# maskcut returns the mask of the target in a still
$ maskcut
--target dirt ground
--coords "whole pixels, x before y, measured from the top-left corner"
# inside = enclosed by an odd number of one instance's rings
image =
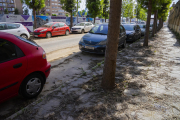
[[[81,72],[80,76],[72,80],[66,82],[60,86],[53,92],[45,96],[8,118],[10,119],[19,120],[33,120],[37,119],[54,120],[120,120],[168,120],[175,120],[180,119],[180,73],[180,45],[175,37],[166,26],[154,37],[149,40],[149,47],[143,47],[143,39],[134,43],[127,48],[118,53],[116,73],[116,88],[111,91],[104,91],[100,85],[102,79],[103,65],[103,61],[98,61],[94,64],[93,62],[89,64],[89,70],[80,68]]]

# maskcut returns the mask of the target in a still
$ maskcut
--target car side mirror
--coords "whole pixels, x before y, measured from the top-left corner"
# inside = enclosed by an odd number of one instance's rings
[[[53,30],[54,29],[57,27],[53,26]]]

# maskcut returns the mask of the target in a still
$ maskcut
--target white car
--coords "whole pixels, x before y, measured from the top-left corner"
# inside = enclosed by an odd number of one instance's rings
[[[24,37],[22,38],[29,39],[30,37],[30,35],[26,27],[23,25],[19,23],[14,23],[0,22],[0,31],[3,32],[9,33],[14,35]]]
[[[88,22],[83,22],[79,23],[72,27],[71,30],[72,33],[80,33],[89,32],[94,26],[92,23]]]

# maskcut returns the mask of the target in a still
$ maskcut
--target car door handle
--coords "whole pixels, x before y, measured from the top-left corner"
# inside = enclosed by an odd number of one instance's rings
[[[16,31],[19,32],[20,32],[20,30]]]
[[[17,63],[19,64],[16,64],[12,67],[14,68],[17,69],[15,68],[20,68],[22,65],[22,63]]]

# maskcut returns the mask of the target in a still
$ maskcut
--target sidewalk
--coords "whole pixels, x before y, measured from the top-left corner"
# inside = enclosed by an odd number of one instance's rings
[[[35,102],[19,112],[10,117],[16,120],[32,120],[36,119],[55,120],[116,120],[114,119],[123,120],[133,119],[152,120],[176,119],[180,119],[180,57],[180,45],[177,41],[174,35],[165,27],[153,38],[149,40],[149,47],[143,47],[143,39],[131,45],[127,48],[119,52],[117,59],[116,80],[117,88],[112,91],[108,92],[103,91],[100,85],[102,77],[103,66],[103,62],[99,64],[91,70],[87,71],[83,71],[83,76],[77,79],[72,82],[67,82],[57,89],[53,93],[49,94],[45,97]]]

